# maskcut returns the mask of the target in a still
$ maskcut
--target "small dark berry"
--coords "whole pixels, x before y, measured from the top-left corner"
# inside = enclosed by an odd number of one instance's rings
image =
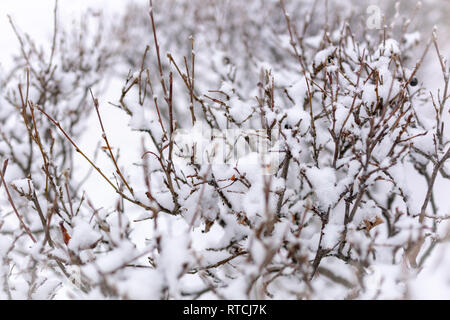
[[[418,83],[418,79],[414,77],[414,79],[413,77],[411,81],[410,82],[411,87],[412,86],[416,86]]]

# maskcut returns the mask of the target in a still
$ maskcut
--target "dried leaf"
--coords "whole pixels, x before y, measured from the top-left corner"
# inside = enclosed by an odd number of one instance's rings
[[[62,231],[63,239],[65,244],[68,245],[69,242],[71,238],[67,231],[67,230],[64,226],[63,222],[61,221],[59,225],[60,225],[61,233]]]
[[[211,228],[214,223],[214,220],[206,220],[205,223],[205,228],[204,232],[206,233],[210,231]]]
[[[383,220],[377,216],[373,222],[367,219],[363,221],[365,225],[367,230],[369,231],[376,226],[383,223]]]

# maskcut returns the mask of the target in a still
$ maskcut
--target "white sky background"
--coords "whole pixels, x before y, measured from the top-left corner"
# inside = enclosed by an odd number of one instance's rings
[[[6,15],[10,15],[18,28],[23,31],[28,33],[35,39],[42,39],[43,43],[52,36],[53,18],[53,12],[55,0],[0,0],[0,64],[5,68],[11,61],[11,55],[19,50],[18,43]],[[58,3],[59,11],[58,16],[61,22],[69,23],[75,18],[79,18],[83,12],[90,8],[98,9],[103,8],[104,13],[111,16],[122,11],[127,4],[131,2],[130,0],[60,0]],[[135,0],[141,2],[146,0]]]

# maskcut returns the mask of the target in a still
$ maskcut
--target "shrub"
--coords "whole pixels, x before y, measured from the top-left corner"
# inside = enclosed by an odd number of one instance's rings
[[[436,201],[437,179],[448,179],[450,151],[444,125],[448,112],[448,67],[439,50],[436,30],[422,41],[409,22],[397,16],[381,30],[370,30],[344,8],[283,1],[235,2],[169,1],[150,3],[149,15],[143,15],[141,7],[131,6],[120,22],[105,29],[101,15],[89,15],[96,28],[84,24],[69,31],[62,30],[55,15],[54,37],[49,50],[41,50],[11,22],[19,40],[21,53],[11,74],[6,77],[2,103],[0,155],[4,159],[0,185],[4,192],[0,225],[2,298],[51,298],[58,294],[74,298],[140,298],[161,299],[210,297],[223,299],[344,298],[414,298],[429,257],[448,240],[447,211]],[[123,87],[111,104],[121,110],[131,129],[139,132],[139,139],[129,142],[141,150],[133,168],[123,166],[116,147],[111,142],[102,115],[106,107],[99,84],[118,73],[125,78]],[[114,171],[80,148],[79,141],[90,115],[97,120],[103,145],[99,149],[107,156]],[[105,208],[82,191],[84,187],[76,159],[89,163],[93,177],[98,178],[98,192],[117,199],[115,208]],[[418,71],[428,53],[436,52],[443,78],[443,88],[436,93],[428,92]],[[137,231],[144,222],[146,241],[140,242]],[[331,10],[350,15],[346,18],[330,15]],[[188,24],[176,25],[174,20],[180,17]],[[442,269],[446,261],[428,268]],[[415,63],[417,48],[421,50]]]

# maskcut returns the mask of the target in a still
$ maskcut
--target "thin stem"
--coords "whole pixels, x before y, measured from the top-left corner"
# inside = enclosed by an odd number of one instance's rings
[[[26,225],[23,220],[22,216],[18,211],[15,205],[10,193],[6,182],[4,178],[4,174],[5,174],[8,163],[8,159],[7,158],[4,162],[3,167],[3,172],[0,172],[0,176],[6,191],[8,199],[15,213],[19,220],[21,225],[24,229],[25,231],[34,243],[36,243],[37,242],[30,230]]]

